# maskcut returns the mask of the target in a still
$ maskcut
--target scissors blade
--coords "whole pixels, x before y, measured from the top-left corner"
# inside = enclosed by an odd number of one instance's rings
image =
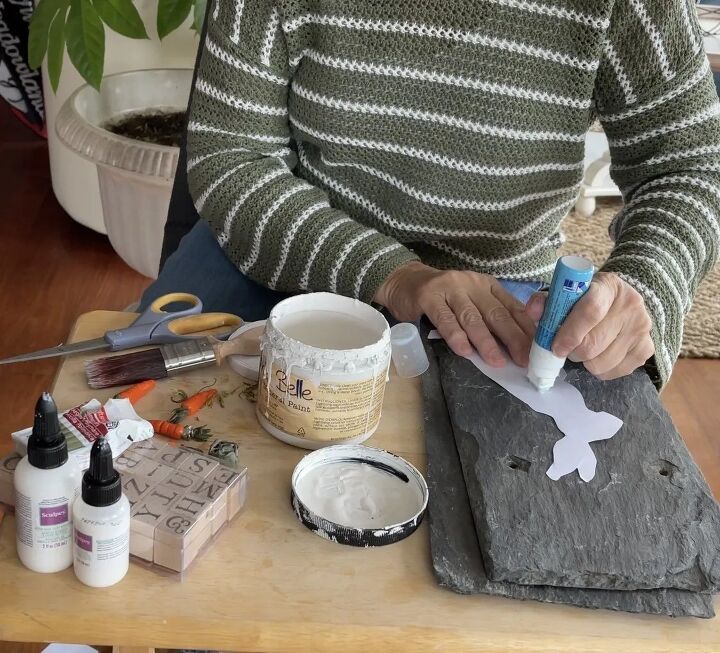
[[[100,349],[108,348],[108,342],[103,338],[96,339],[65,345],[65,344],[50,348],[45,349],[0,360],[0,365],[5,364],[28,361],[61,356]]]

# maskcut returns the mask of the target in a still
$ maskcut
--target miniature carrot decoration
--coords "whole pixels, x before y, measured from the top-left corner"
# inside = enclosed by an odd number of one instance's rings
[[[114,396],[115,399],[120,399],[125,398],[130,400],[131,404],[135,404],[155,388],[156,384],[155,380],[149,379],[132,386]]]
[[[187,440],[204,441],[208,440],[211,434],[211,430],[203,426],[194,427],[192,426],[185,426],[164,420],[149,420],[155,433],[170,438],[178,440]]]
[[[208,389],[202,389],[193,395],[189,397],[182,391],[177,392],[178,400],[173,400],[181,405],[172,412],[169,422],[177,423],[188,417],[193,416],[203,408],[211,403],[213,399],[217,397],[218,393],[216,389],[212,388]]]

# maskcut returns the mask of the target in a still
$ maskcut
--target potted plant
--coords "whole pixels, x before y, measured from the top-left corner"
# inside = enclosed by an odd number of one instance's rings
[[[32,68],[39,68],[47,55],[48,75],[53,91],[57,92],[66,48],[71,62],[85,81],[99,91],[105,63],[105,27],[123,36],[133,39],[149,39],[144,21],[132,0],[38,0],[30,24],[28,52],[29,63]],[[199,34],[205,15],[207,0],[157,0],[156,28],[159,38],[163,39],[180,26],[191,16],[193,29]]]
[[[161,239],[178,149],[162,137],[168,123],[174,123],[177,133],[178,113],[185,111],[196,52],[207,0],[38,0],[30,25],[29,58],[32,66],[42,65],[46,100],[46,117],[53,188],[60,203],[73,218],[99,231],[107,231],[113,246],[128,263],[148,276],[155,275],[159,244],[145,247],[145,253],[138,250],[148,238]],[[141,215],[117,197],[139,199],[138,184],[144,183],[149,194]],[[143,132],[161,136],[155,143],[142,143]],[[125,170],[118,163],[144,160],[144,164]],[[133,225],[122,220],[129,210],[137,224]],[[124,116],[131,119],[128,125],[118,124]],[[137,117],[149,109],[148,121]],[[107,210],[125,206],[125,211]]]

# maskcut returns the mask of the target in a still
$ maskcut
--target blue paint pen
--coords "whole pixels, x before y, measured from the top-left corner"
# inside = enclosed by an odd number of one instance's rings
[[[558,331],[575,304],[589,288],[594,272],[593,264],[587,259],[577,256],[563,256],[557,261],[543,314],[538,326],[530,352],[528,372],[528,379],[542,392],[552,388],[559,373],[563,367],[566,359],[555,356],[552,352],[552,343]]]

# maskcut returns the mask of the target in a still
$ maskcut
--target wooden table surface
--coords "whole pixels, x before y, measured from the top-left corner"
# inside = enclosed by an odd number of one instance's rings
[[[249,498],[245,509],[189,571],[183,582],[133,564],[124,582],[104,590],[87,589],[76,580],[71,569],[48,576],[25,571],[15,556],[14,519],[8,516],[0,528],[0,640],[84,642],[165,648],[196,648],[253,651],[320,652],[383,650],[483,651],[662,652],[720,652],[720,620],[679,619],[598,611],[482,596],[461,596],[437,587],[432,573],[427,526],[423,525],[413,536],[395,545],[373,550],[352,549],[325,541],[298,524],[289,504],[289,482],[292,470],[304,453],[265,434],[254,419],[253,405],[234,396],[225,405],[206,409],[202,417],[222,438],[238,440],[242,459],[249,469]],[[425,450],[422,430],[419,381],[390,379],[380,429],[367,444],[395,451],[425,470]],[[225,369],[202,370],[160,383],[155,392],[136,406],[148,419],[166,414],[172,388],[196,388],[217,376],[221,388],[235,386],[238,378]],[[61,407],[73,406],[92,396],[84,381],[82,355],[65,360],[55,385],[55,398]],[[131,314],[96,312],[81,317],[71,339],[89,338],[131,322]],[[103,401],[111,392],[94,392]],[[30,413],[31,400],[22,408]]]

